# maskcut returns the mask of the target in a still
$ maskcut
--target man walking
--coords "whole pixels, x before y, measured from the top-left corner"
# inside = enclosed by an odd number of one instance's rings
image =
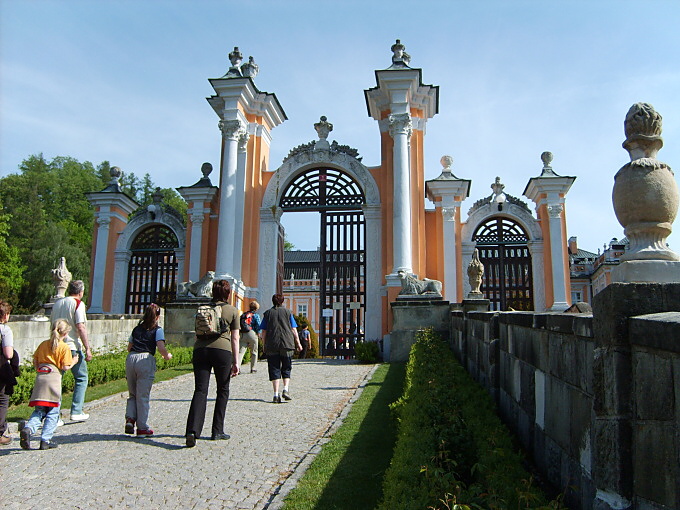
[[[84,421],[89,418],[89,414],[84,414],[83,409],[86,389],[88,384],[88,373],[87,362],[92,360],[92,355],[87,333],[85,305],[82,301],[84,290],[84,283],[80,280],[74,280],[69,283],[67,290],[67,296],[58,300],[53,306],[51,314],[51,322],[53,326],[58,319],[64,319],[71,325],[71,330],[65,340],[69,346],[73,356],[78,355],[78,362],[72,366],[71,370],[75,380],[70,417],[72,421]]]

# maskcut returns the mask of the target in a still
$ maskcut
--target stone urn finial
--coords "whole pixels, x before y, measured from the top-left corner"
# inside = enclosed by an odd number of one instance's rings
[[[680,200],[680,196],[673,172],[668,165],[656,159],[656,155],[664,143],[661,137],[662,117],[649,103],[635,103],[628,112],[624,124],[626,139],[622,146],[629,152],[631,162],[623,166],[616,174],[612,197],[615,214],[630,242],[628,251],[621,256],[620,261],[651,260],[680,261],[680,256],[667,247],[666,240],[672,231],[672,224],[676,217]]]
[[[553,155],[550,151],[546,151],[541,154],[541,159],[543,163],[542,174],[541,172],[541,177],[550,176],[557,176],[557,174],[552,170],[551,163],[553,159]]]
[[[411,58],[409,54],[405,52],[406,47],[401,42],[398,38],[396,41],[391,47],[391,51],[393,52],[392,60],[393,66],[408,66]]]
[[[228,57],[233,68],[234,67],[240,67],[241,63],[243,59],[243,56],[238,47],[234,47],[234,51],[230,52]]]
[[[441,157],[440,162],[443,168],[442,169],[442,173],[448,173],[448,174],[452,173],[452,172],[451,168],[453,163],[453,159],[454,158],[449,155],[445,155]]]
[[[252,78],[253,79],[256,77],[259,71],[259,66],[254,62],[254,57],[250,56],[249,61],[241,66],[241,70],[243,74],[243,76]]]
[[[201,169],[202,174],[204,179],[208,179],[213,170],[213,167],[211,163],[207,162],[206,162],[202,164]]]
[[[115,166],[110,168],[110,172],[111,179],[110,184],[117,185],[119,184],[119,180],[122,176],[123,174],[122,170],[119,167]]]
[[[72,275],[67,268],[65,260],[65,257],[61,257],[57,266],[57,267],[51,270],[53,282],[55,287],[55,294],[52,300],[55,301],[60,298],[65,297],[65,293],[68,285],[72,278]]]
[[[333,124],[328,122],[326,116],[321,116],[320,121],[314,124],[314,127],[320,139],[315,142],[314,149],[317,150],[323,149],[328,150],[330,149],[330,145],[327,139],[328,135],[333,129]]]
[[[479,258],[478,249],[475,248],[472,259],[468,266],[467,271],[471,291],[467,297],[473,299],[478,299],[482,297],[480,289],[481,284],[484,273],[484,267]]]

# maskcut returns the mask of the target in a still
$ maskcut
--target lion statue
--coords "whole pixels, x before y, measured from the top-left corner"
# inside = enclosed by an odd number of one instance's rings
[[[178,286],[178,296],[189,296],[189,293],[196,297],[207,297],[212,298],[212,283],[215,277],[214,271],[208,271],[199,281],[195,282],[190,281],[184,282],[180,282]]]
[[[425,294],[430,295],[441,296],[442,283],[437,280],[432,280],[426,278],[422,280],[418,279],[411,274],[405,272],[400,270],[398,274],[401,280],[401,286],[402,288],[398,295],[421,295]]]

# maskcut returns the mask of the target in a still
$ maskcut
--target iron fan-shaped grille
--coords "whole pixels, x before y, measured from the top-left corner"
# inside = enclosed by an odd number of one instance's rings
[[[479,226],[473,236],[472,240],[479,244],[526,244],[529,240],[527,234],[521,226],[508,218],[494,217]]]
[[[167,227],[159,225],[154,225],[147,228],[138,235],[134,240],[131,246],[131,250],[137,251],[144,250],[156,250],[172,249],[178,247],[178,241],[176,236],[172,230]]]
[[[350,176],[343,171],[327,168],[316,168],[301,174],[294,179],[286,189],[279,205],[286,211],[301,211],[305,210],[334,209],[342,210],[351,209],[359,209],[365,202],[365,197],[358,183]]]

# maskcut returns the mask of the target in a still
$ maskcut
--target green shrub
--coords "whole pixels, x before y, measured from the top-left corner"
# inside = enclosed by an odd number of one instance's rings
[[[378,359],[380,353],[380,349],[378,343],[374,341],[369,341],[363,342],[356,343],[354,347],[355,351],[355,355],[358,360],[363,363],[375,363]]]
[[[418,334],[408,362],[404,394],[392,407],[399,421],[399,436],[392,461],[384,480],[384,499],[379,508],[384,509],[398,508],[403,509],[474,508],[496,509],[517,508],[545,508],[546,502],[543,493],[532,485],[531,477],[522,466],[522,456],[514,450],[510,434],[497,417],[492,400],[484,390],[474,382],[456,360],[445,342],[430,329]],[[552,502],[550,508],[558,508],[560,503]]]
[[[94,386],[115,380],[125,378],[125,360],[128,352],[123,348],[116,350],[99,355],[95,355],[92,360],[88,362],[88,386]],[[29,402],[35,379],[35,368],[31,365],[24,365],[21,370],[21,374],[10,398],[10,405],[16,405]],[[191,364],[193,348],[189,347],[171,346],[167,348],[173,355],[172,359],[164,360],[157,351],[156,356],[157,370],[169,368],[182,365]],[[74,387],[74,379],[71,371],[66,371],[62,378],[62,393],[72,392]]]
[[[294,317],[298,326],[298,332],[301,331],[303,325],[306,324],[310,333],[310,346],[307,352],[306,358],[317,358],[319,355],[319,348],[318,335],[312,326],[309,320],[306,316],[300,315],[295,315]]]

